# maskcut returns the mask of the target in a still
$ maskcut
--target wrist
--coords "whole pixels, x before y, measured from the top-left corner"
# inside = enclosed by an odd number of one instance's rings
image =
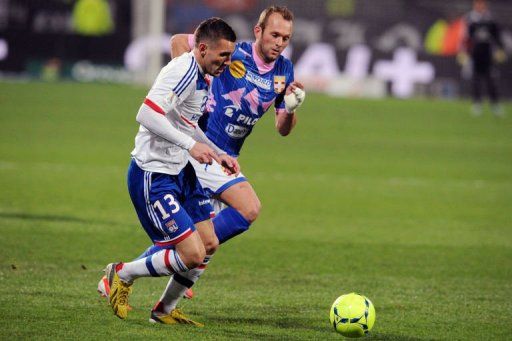
[[[194,147],[197,142],[194,139],[190,138],[190,140],[188,140],[184,147],[185,147],[186,150],[190,152],[193,147]]]

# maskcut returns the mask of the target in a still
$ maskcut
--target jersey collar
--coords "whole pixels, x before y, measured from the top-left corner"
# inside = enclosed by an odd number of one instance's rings
[[[253,41],[252,46],[252,52],[253,58],[258,69],[261,75],[262,74],[267,73],[273,69],[275,64],[275,61],[270,63],[266,63],[261,59],[256,50],[255,44]]]

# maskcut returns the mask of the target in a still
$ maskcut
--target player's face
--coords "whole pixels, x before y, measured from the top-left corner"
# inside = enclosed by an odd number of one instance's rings
[[[476,12],[482,13],[486,12],[487,8],[487,5],[485,1],[481,1],[477,0],[478,1],[474,1],[474,8]]]
[[[284,19],[280,13],[273,13],[268,18],[264,30],[257,26],[253,29],[256,37],[256,46],[258,54],[262,57],[265,62],[268,63],[275,61],[283,51],[289,44],[293,29],[293,22]]]
[[[231,61],[231,56],[234,50],[234,43],[226,39],[222,39],[217,41],[204,44],[204,47],[200,46],[200,50],[203,48],[203,61],[202,66],[204,72],[211,75],[215,77],[220,75],[226,67],[230,65]]]

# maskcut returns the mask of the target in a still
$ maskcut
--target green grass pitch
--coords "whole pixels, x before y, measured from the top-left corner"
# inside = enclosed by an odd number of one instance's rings
[[[148,324],[149,311],[165,286],[166,279],[141,279],[135,283],[131,301],[134,309],[125,321],[117,319],[95,290],[103,268],[108,262],[133,259],[150,243],[139,225],[126,190],[125,175],[137,127],[134,117],[147,90],[141,87],[66,83],[5,83],[0,84],[0,339],[160,339],[191,340],[248,339],[339,340],[329,323],[329,307],[338,295],[355,291],[370,297],[376,308],[376,322],[370,338],[377,340],[507,340],[512,335],[512,177],[512,106],[505,107],[510,116],[500,120],[487,113],[481,117],[471,117],[468,102],[335,99],[311,93],[300,111],[298,127],[288,138],[280,137],[274,130],[273,114],[268,114],[258,125],[242,151],[241,168],[259,194],[263,205],[261,215],[250,231],[223,245],[195,289],[195,299],[181,303],[186,313],[207,325],[203,329]]]

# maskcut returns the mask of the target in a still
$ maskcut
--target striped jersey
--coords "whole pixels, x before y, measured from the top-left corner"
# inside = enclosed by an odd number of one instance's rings
[[[202,124],[208,138],[231,156],[238,156],[245,140],[252,130],[254,126],[273,103],[277,112],[285,110],[284,97],[286,87],[294,80],[293,66],[291,61],[281,56],[274,62],[270,64],[265,64],[256,53],[253,42],[238,42],[235,47],[230,66],[219,77],[213,78],[211,88],[210,95],[207,105],[208,116],[206,125]]]
[[[205,108],[208,95],[208,83],[195,59],[192,51],[171,60],[160,72],[143,103],[154,111],[165,116],[170,123],[178,130],[192,137],[196,125]],[[141,125],[135,139],[135,147],[131,154],[139,167],[144,170],[174,175],[180,173],[187,163],[188,151],[181,147],[153,133]]]

